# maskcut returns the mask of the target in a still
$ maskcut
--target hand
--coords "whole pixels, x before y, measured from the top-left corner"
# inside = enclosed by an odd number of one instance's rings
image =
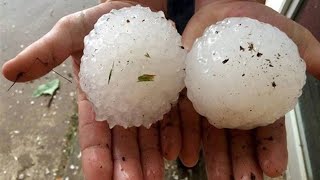
[[[284,121],[284,117],[273,124],[265,127],[261,127],[254,130],[247,131],[235,130],[228,131],[224,129],[217,129],[212,126],[205,120],[202,123],[202,140],[206,164],[207,175],[209,179],[229,179],[233,176],[236,179],[262,179],[262,172],[269,176],[274,177],[281,175],[286,168],[287,162],[286,135]],[[308,72],[320,79],[320,45],[310,32],[298,24],[290,20],[267,7],[254,1],[226,0],[198,0],[196,5],[197,11],[189,22],[183,34],[183,43],[185,48],[190,49],[196,38],[201,36],[205,28],[227,17],[244,16],[254,18],[264,22],[272,24],[276,26],[286,33],[298,46],[301,56],[306,62]],[[232,153],[230,158],[228,152]]]
[[[109,2],[100,5],[65,17],[60,20],[49,33],[28,47],[22,52],[14,58],[4,64],[2,70],[5,77],[12,81],[23,82],[32,80],[41,77],[63,62],[67,57],[71,55],[73,60],[73,68],[78,88],[79,124],[79,137],[82,155],[82,163],[84,175],[88,180],[109,179],[163,179],[163,160],[160,147],[158,129],[157,123],[149,129],[143,127],[124,129],[120,127],[116,127],[110,130],[107,123],[95,121],[95,115],[90,102],[87,99],[84,93],[80,89],[78,75],[80,64],[80,60],[84,46],[83,41],[84,37],[93,29],[94,24],[100,16],[114,9],[130,6],[135,3],[129,2]],[[152,7],[156,10],[159,6]],[[158,5],[161,1],[156,1]],[[148,2],[152,5],[151,1]]]

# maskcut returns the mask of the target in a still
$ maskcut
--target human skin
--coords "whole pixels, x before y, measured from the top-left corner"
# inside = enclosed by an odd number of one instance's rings
[[[274,177],[281,175],[286,169],[288,158],[288,154],[286,144],[285,118],[281,118],[273,124],[247,131],[237,130],[220,130],[213,127],[205,120],[202,124],[202,144],[205,156],[208,179],[228,179],[232,176],[236,179],[262,179],[262,172],[269,176]],[[305,61],[307,66],[307,71],[319,79],[320,77],[320,47],[319,43],[309,31],[300,25],[276,12],[262,4],[263,1],[245,0],[198,0],[196,3],[196,12],[189,22],[183,33],[183,43],[186,49],[190,49],[196,38],[201,36],[205,28],[228,17],[250,17],[274,25],[287,34],[297,45],[299,49],[300,55]],[[231,156],[227,153],[229,149]]]
[[[207,171],[209,179],[230,179],[232,175],[237,179],[246,179],[255,176],[257,180],[262,178],[262,172],[273,177],[280,175],[286,168],[287,160],[286,137],[283,118],[279,120],[274,124],[249,131],[229,130],[220,130],[215,128],[197,114],[183,92],[179,101],[178,106],[165,116],[163,121],[154,125],[149,130],[143,127],[124,129],[118,126],[111,130],[106,122],[97,122],[91,105],[78,85],[79,126],[79,139],[81,147],[83,171],[86,179],[163,179],[163,157],[171,160],[179,157],[185,165],[190,167],[197,164],[201,143],[204,151]],[[12,81],[24,82],[41,77],[63,62],[68,56],[72,56],[76,83],[78,84],[78,75],[83,47],[83,37],[89,33],[97,19],[103,14],[107,13],[112,9],[117,9],[135,4],[137,2],[123,2],[109,1],[95,7],[67,16],[58,21],[50,32],[3,65],[2,72],[5,77]],[[298,46],[301,56],[306,60],[308,72],[320,78],[320,46],[311,33],[301,26],[280,15],[269,8],[254,1],[225,1],[203,0],[196,2],[197,11],[189,22],[183,34],[183,43],[186,49],[190,49],[195,39],[200,36],[205,28],[215,22],[231,16],[248,16],[275,25],[288,34]],[[157,10],[165,10],[165,3],[146,1],[148,5]],[[23,72],[23,76],[16,77]]]

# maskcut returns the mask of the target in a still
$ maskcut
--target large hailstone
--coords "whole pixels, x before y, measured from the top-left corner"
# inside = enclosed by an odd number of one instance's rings
[[[207,118],[211,124],[219,128],[227,128],[250,129],[259,126],[263,126],[272,123],[294,107],[305,83],[306,75],[305,76],[306,65],[299,55],[297,47],[292,40],[287,37],[287,35],[271,25],[248,18],[228,18],[206,29],[202,37],[198,38],[187,56],[186,65],[186,78],[185,82],[188,90],[188,97],[192,101],[196,111]]]
[[[169,111],[172,105],[176,103],[179,93],[184,88],[184,83],[185,71],[184,73],[186,52],[183,48],[181,42],[181,37],[171,23],[167,20],[162,12],[153,12],[148,8],[137,6],[117,10],[113,10],[109,13],[104,15],[98,20],[90,34],[85,37],[84,42],[85,46],[84,50],[84,54],[81,60],[80,77],[80,84],[82,89],[93,104],[96,115],[96,119],[100,121],[107,120],[110,127],[117,125],[125,127],[138,126],[142,125],[148,127],[158,120],[162,119],[163,115]]]

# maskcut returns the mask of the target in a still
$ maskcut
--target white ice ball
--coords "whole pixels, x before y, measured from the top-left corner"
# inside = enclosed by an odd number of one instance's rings
[[[219,128],[228,128],[249,129],[270,124],[285,114],[295,106],[304,86],[306,77],[305,73],[306,69],[305,63],[299,55],[298,49],[294,42],[284,33],[275,27],[265,23],[252,19],[243,17],[244,18],[228,18],[209,27],[205,31],[202,37],[197,39],[187,56],[186,65],[186,78],[185,82],[188,90],[188,97],[192,102],[197,112],[206,117],[211,124]]]
[[[142,126],[148,127],[153,123],[163,118],[163,115],[169,111],[172,105],[176,103],[180,91],[184,88],[185,66],[186,51],[182,48],[181,37],[171,23],[167,20],[162,12],[153,12],[148,8],[137,6],[127,8],[123,8],[119,10],[113,10],[109,13],[104,15],[98,20],[90,34],[86,36],[84,42],[85,46],[79,75],[81,88],[86,94],[88,98],[93,104],[97,120],[107,120],[110,127],[117,125],[125,127]]]

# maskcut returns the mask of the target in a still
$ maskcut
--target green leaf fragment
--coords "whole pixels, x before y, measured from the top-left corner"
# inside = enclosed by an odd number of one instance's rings
[[[138,82],[153,81],[154,81],[154,79],[155,75],[145,74],[142,75],[138,77]]]
[[[53,95],[55,91],[59,88],[59,81],[60,83],[59,79],[55,79],[53,80],[48,82],[37,87],[37,89],[33,92],[32,96],[34,97],[38,97],[42,95]]]

